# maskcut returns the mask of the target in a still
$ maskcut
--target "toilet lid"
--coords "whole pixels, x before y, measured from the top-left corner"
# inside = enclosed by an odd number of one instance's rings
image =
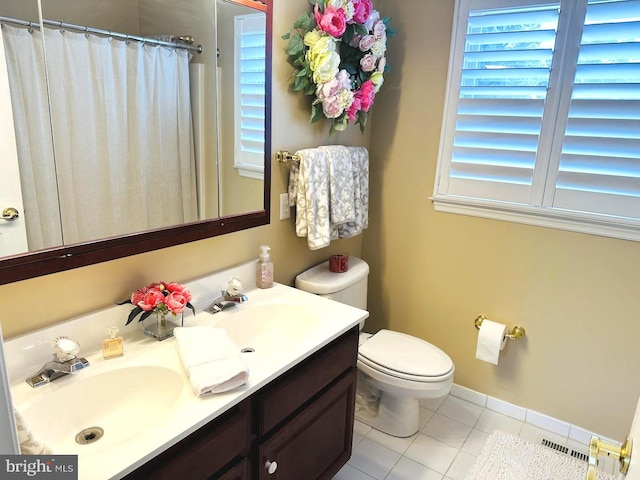
[[[373,368],[398,376],[405,376],[413,379],[439,377],[449,374],[453,369],[453,363],[449,356],[441,350],[428,342],[406,334],[382,329],[360,346],[359,351],[360,360],[366,363]]]

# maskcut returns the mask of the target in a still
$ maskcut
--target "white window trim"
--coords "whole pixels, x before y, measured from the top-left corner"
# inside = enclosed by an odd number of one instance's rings
[[[241,70],[240,33],[239,24],[246,19],[258,18],[263,19],[264,13],[239,15],[234,18],[234,85],[238,86],[234,91],[234,167],[240,176],[260,180],[264,180],[264,159],[261,165],[239,161],[239,153],[241,141],[240,138],[242,132],[241,121],[241,110],[240,103],[241,91],[240,84]]]
[[[441,196],[435,195],[430,197],[437,212],[450,213],[530,225],[615,238],[634,241],[640,241],[640,230],[631,220],[626,224],[622,218],[613,220],[609,217],[593,215],[555,209],[517,205],[497,204],[487,201],[449,196]]]
[[[253,179],[264,180],[264,166],[258,166],[250,164],[240,163],[235,163],[233,168],[237,169],[239,175],[243,177],[251,178]]]
[[[448,181],[450,162],[442,161],[448,135],[453,135],[454,129],[445,128],[447,122],[455,122],[456,112],[451,110],[451,102],[455,101],[457,105],[459,95],[453,96],[451,90],[459,91],[459,80],[449,81],[457,71],[456,62],[461,62],[461,58],[450,54],[443,117],[433,195],[429,198],[433,203],[435,211],[490,219],[595,235],[640,242],[640,224],[639,220],[596,214],[590,214],[548,207],[542,201],[542,205],[525,205],[452,195],[439,193],[440,181]],[[454,44],[460,40],[465,41],[466,32],[461,36],[458,18],[460,14],[460,0],[456,0],[450,50],[453,51]],[[581,5],[574,5],[579,2],[571,2],[575,14],[582,14],[574,9],[586,9],[586,2]],[[564,52],[561,58],[563,61],[568,52]],[[561,109],[568,108],[568,105],[561,105]],[[461,49],[455,49],[458,53]]]

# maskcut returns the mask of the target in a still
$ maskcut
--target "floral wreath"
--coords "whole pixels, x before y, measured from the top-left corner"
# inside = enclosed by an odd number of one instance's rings
[[[390,18],[382,18],[374,8],[371,0],[308,0],[314,6],[313,15],[304,13],[299,16],[291,31],[281,37],[289,41],[286,50],[294,69],[292,77],[294,91],[301,91],[306,95],[315,96],[311,108],[311,124],[323,118],[331,120],[330,134],[345,130],[349,123],[358,123],[363,133],[370,109],[378,92],[384,81],[384,73],[389,70],[385,57],[387,38],[394,36],[397,32],[390,27]]]

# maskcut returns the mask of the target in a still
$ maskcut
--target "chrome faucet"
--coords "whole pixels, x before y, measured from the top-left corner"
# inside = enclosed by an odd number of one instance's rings
[[[212,314],[218,313],[228,308],[242,303],[248,301],[248,297],[241,293],[242,283],[237,278],[233,277],[229,282],[226,290],[221,291],[221,295],[212,302],[212,303],[205,311]]]
[[[74,373],[91,365],[86,358],[76,356],[79,351],[79,344],[73,340],[67,337],[58,337],[54,343],[55,352],[52,360],[44,364],[42,368],[34,375],[26,379],[27,384],[34,388],[41,386],[70,373]]]

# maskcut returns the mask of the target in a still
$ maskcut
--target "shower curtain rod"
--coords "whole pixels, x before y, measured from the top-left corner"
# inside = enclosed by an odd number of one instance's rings
[[[203,49],[202,45],[193,46],[145,37],[115,32],[96,28],[57,21],[43,19],[43,24],[49,26],[57,27],[63,29],[74,30],[80,32],[97,34],[119,38],[125,40],[132,40],[149,44],[160,45],[196,51],[198,53],[202,53]],[[36,22],[0,16],[0,22],[12,23],[33,28],[40,28],[40,24]]]

